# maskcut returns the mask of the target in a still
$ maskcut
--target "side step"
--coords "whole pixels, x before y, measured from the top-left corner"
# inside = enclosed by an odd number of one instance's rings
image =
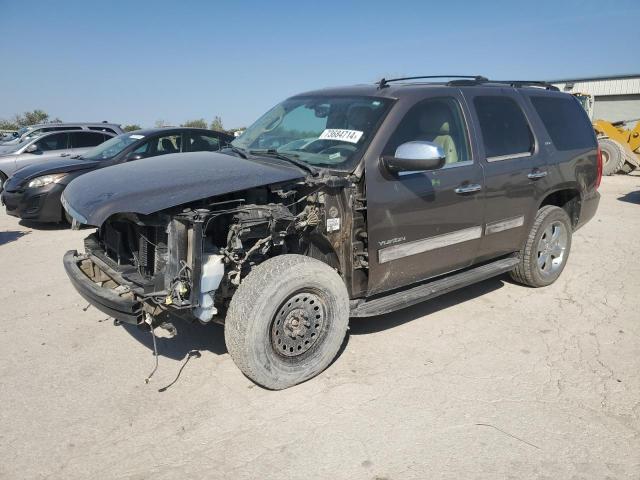
[[[454,274],[405,290],[362,302],[351,309],[350,317],[366,317],[384,314],[422,302],[450,292],[488,278],[496,276],[511,270],[519,263],[519,259],[514,257],[508,257],[477,267]]]

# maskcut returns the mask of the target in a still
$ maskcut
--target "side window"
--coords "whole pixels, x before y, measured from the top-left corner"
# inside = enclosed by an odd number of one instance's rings
[[[78,130],[82,130],[82,128],[78,126],[77,127],[71,126],[61,126],[59,127],[52,127],[47,130],[49,130],[53,131]]]
[[[220,141],[215,135],[203,133],[191,133],[186,136],[187,139],[186,144],[186,151],[192,152],[201,151],[216,151],[220,149]]]
[[[470,160],[470,151],[467,131],[459,104],[454,98],[450,97],[423,100],[410,109],[392,135],[383,152],[384,155],[393,155],[398,146],[408,141],[429,141],[442,147],[446,156],[446,165]]]
[[[479,96],[474,99],[475,108],[478,116],[487,158],[492,159],[508,156],[518,156],[532,154],[534,147],[533,135],[522,110],[513,99],[502,96]]]
[[[113,129],[105,127],[89,127],[88,126],[89,130],[104,132],[115,134],[117,133],[113,130]]]
[[[536,111],[540,117],[556,149],[562,151],[566,150],[594,148],[597,146],[592,125],[580,104],[573,98],[563,98],[555,96],[531,96],[531,101]]]
[[[137,153],[141,153],[147,156],[153,156],[174,153],[179,153],[181,150],[181,135],[174,135],[166,135],[158,137],[153,137],[139,147],[133,152]]]
[[[68,133],[59,133],[46,136],[47,137],[42,137],[36,142],[40,151],[62,150],[67,148]]]
[[[104,142],[105,138],[103,134],[96,132],[83,131],[71,133],[71,148],[83,148],[92,147],[100,144]]]

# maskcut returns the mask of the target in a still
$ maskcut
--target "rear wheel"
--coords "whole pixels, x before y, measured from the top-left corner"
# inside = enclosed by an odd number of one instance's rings
[[[511,277],[518,282],[533,287],[543,287],[551,284],[560,276],[566,264],[570,252],[572,237],[572,226],[568,215],[562,208],[555,206],[544,206],[538,212],[530,231],[524,247],[520,254],[520,263],[511,273]]]
[[[598,139],[598,142],[602,153],[603,175],[609,176],[615,174],[622,169],[625,163],[625,155],[624,148],[617,142],[608,138]]]
[[[322,372],[336,356],[345,337],[349,315],[349,297],[342,278],[329,266],[317,260],[299,255],[282,255],[268,260],[253,268],[238,288],[231,301],[225,321],[225,339],[228,351],[236,364],[245,375],[258,384],[270,389],[279,390],[298,384]]]

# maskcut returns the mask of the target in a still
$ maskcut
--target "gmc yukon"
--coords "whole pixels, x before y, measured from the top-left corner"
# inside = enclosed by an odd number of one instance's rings
[[[272,108],[223,151],[174,154],[113,166],[81,176],[66,187],[62,203],[75,222],[99,227],[86,239],[84,252],[70,251],[63,257],[67,274],[78,292],[97,308],[119,320],[153,330],[177,316],[188,321],[223,323],[226,346],[232,358],[246,376],[269,389],[284,389],[317,375],[331,363],[343,343],[349,318],[382,315],[503,273],[529,287],[543,287],[556,281],[568,261],[573,233],[596,214],[602,161],[590,122],[577,100],[542,82],[490,81],[483,77],[445,78],[413,77],[357,86],[311,91],[290,98]]]

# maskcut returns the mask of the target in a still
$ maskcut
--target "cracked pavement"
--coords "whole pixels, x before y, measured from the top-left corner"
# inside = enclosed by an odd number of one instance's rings
[[[159,339],[160,367],[148,385],[143,382],[153,367],[150,335],[130,327],[116,326],[99,311],[88,308],[66,279],[61,260],[66,249],[80,248],[87,232],[18,224],[18,220],[0,213],[0,359],[0,479],[172,479],[176,478],[289,479],[468,479],[473,478],[598,479],[640,478],[640,260],[640,174],[603,178],[601,206],[595,218],[575,235],[567,268],[554,286],[529,290],[501,276],[390,315],[352,321],[347,345],[330,368],[307,383],[278,393],[264,390],[243,377],[226,352],[221,327],[177,324],[178,337]],[[176,383],[162,393],[157,391],[172,382],[192,349],[200,350],[201,357],[192,356]]]

